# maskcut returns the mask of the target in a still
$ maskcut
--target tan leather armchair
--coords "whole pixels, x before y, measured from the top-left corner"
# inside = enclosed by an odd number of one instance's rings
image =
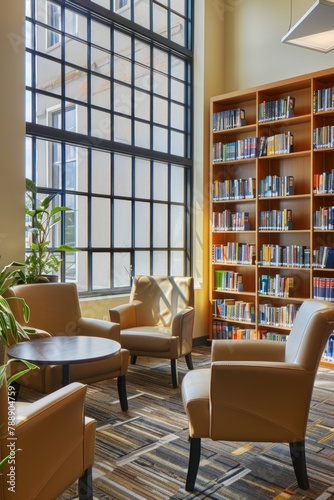
[[[305,437],[309,410],[316,373],[327,341],[334,328],[334,304],[322,301],[307,300],[300,306],[287,342],[256,340],[214,340],[212,346],[212,368],[195,370],[186,374],[182,383],[182,399],[189,422],[190,450],[189,466],[185,489],[190,492],[194,489],[200,458],[201,438],[210,438],[216,440],[251,442],[289,442],[292,461],[299,487],[306,490],[309,486],[305,455]]]
[[[157,276],[135,276],[133,282],[129,303],[110,309],[110,321],[120,324],[120,340],[122,347],[128,349],[131,355],[131,362],[135,364],[137,356],[146,356],[169,359],[171,360],[172,383],[175,389],[178,385],[177,359],[184,355],[189,369],[193,369],[191,356],[194,318],[194,293],[193,278],[189,277]]]
[[[13,403],[14,392],[4,383],[0,389],[0,461],[9,455],[9,462],[0,470],[0,499],[5,500],[9,499],[26,500],[38,500],[55,499],[79,478],[79,499],[93,500],[92,473],[95,451],[95,438],[96,420],[84,416],[84,410],[86,391],[86,386],[79,383],[73,383],[31,404]]]
[[[30,308],[30,318],[28,324],[24,322],[21,309],[17,301],[12,301],[11,306],[15,317],[19,323],[46,331],[53,336],[62,335],[82,335],[108,338],[120,342],[120,334],[119,325],[108,321],[82,317],[77,289],[75,283],[41,283],[17,285],[9,289],[7,296],[22,297]],[[129,361],[129,352],[122,348],[119,354],[105,360],[75,364],[71,365],[71,382],[76,381],[88,384],[111,378],[117,378],[119,396],[122,410],[128,410],[126,390],[126,377]],[[43,393],[50,393],[61,387],[62,371],[61,366],[51,365],[45,365],[36,370],[30,372],[19,379],[20,385],[26,386]],[[17,365],[16,371],[20,370],[21,366]],[[29,341],[33,343],[33,337]]]

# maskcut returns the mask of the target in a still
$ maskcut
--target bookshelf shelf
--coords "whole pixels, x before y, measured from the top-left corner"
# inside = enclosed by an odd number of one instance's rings
[[[210,338],[267,338],[285,341],[299,306],[304,300],[324,292],[321,284],[325,283],[328,289],[333,285],[333,298],[328,290],[322,299],[334,301],[334,267],[320,265],[322,252],[334,246],[334,109],[330,108],[334,93],[334,68],[249,89],[211,97],[210,174],[212,223],[210,233],[212,256],[210,279],[210,297],[212,304],[212,320]],[[216,287],[217,272],[224,271],[242,275],[243,286],[240,291]],[[246,180],[253,183],[250,194],[238,196],[220,190],[238,184]],[[263,293],[263,279],[277,279],[276,288],[288,282],[290,292]],[[214,224],[232,213],[236,219],[245,217],[248,224],[243,227],[225,225],[225,229]],[[221,116],[234,118],[224,129],[216,129]],[[328,360],[328,353],[323,365],[334,369],[334,357]],[[268,251],[281,255],[272,259],[266,256]],[[283,319],[283,323],[271,320],[271,314]],[[238,252],[247,252],[247,258],[238,256]],[[247,321],[242,320],[246,308]],[[232,248],[233,258],[228,254]]]

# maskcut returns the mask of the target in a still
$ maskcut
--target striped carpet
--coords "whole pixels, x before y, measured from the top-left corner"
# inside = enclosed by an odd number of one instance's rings
[[[116,380],[105,381],[89,386],[87,399],[86,414],[97,419],[97,435],[96,458],[93,474],[94,482],[94,499],[105,500],[188,500],[192,499],[261,500],[269,499],[280,500],[323,500],[334,499],[334,370],[320,368],[317,377],[310,412],[306,446],[307,464],[311,488],[306,492],[298,488],[291,463],[288,444],[216,442],[202,439],[202,454],[195,490],[191,495],[184,490],[188,461],[188,444],[187,421],[183,408],[179,389],[173,389],[171,385],[170,366],[168,361],[138,357],[137,365],[130,365],[127,381],[129,412],[121,412],[117,396]],[[194,348],[193,359],[195,369],[208,366],[210,361],[210,347]],[[74,485],[59,498],[63,500],[77,499],[77,485]],[[181,380],[187,369],[184,361],[178,363]],[[21,396],[31,400],[31,395],[27,389],[22,388]]]

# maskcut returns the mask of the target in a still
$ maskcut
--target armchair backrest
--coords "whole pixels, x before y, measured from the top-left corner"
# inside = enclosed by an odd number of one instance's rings
[[[289,363],[295,363],[299,364],[309,371],[316,373],[328,339],[334,328],[334,304],[327,301],[322,301],[310,299],[303,302],[295,318],[294,323],[288,338],[286,345],[285,361]]]
[[[17,285],[9,289],[7,295],[9,297],[19,297],[24,299],[30,309],[30,319],[27,326],[29,326],[47,331],[52,335],[72,335],[76,333],[77,323],[81,316],[81,312],[78,294],[76,284],[72,283],[40,283],[36,284],[29,284]],[[13,311],[14,316],[20,324],[25,324],[23,318],[22,309],[16,301],[11,301],[10,305]]]
[[[187,307],[194,307],[194,286],[192,277],[168,276],[135,276],[134,279],[130,297],[130,303],[135,302],[140,306],[136,308],[137,314],[137,325],[148,326],[152,326],[169,327],[177,313],[183,310]]]

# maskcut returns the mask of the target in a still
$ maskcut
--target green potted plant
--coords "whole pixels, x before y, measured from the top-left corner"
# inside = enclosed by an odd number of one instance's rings
[[[37,368],[37,366],[25,360],[21,360],[11,359],[7,362],[6,355],[6,350],[9,345],[16,342],[29,339],[31,334],[35,333],[35,330],[22,327],[15,319],[10,307],[10,301],[16,300],[21,303],[23,310],[23,315],[26,322],[28,321],[30,312],[27,305],[23,299],[16,297],[5,297],[7,289],[23,280],[25,276],[24,270],[26,264],[13,262],[0,271],[0,388],[6,380],[8,387],[21,376],[31,370]],[[7,370],[10,364],[17,361],[23,362],[26,368],[18,372],[7,378]],[[0,460],[0,470],[8,461],[11,455],[9,455]]]
[[[65,206],[51,206],[56,194],[49,195],[40,200],[36,198],[37,190],[36,185],[30,179],[26,179],[26,206],[25,210],[26,214],[30,219],[32,225],[28,229],[30,252],[26,254],[25,267],[25,282],[29,283],[49,281],[52,274],[58,274],[62,260],[55,252],[59,252],[77,251],[77,249],[65,244],[59,246],[52,251],[50,247],[52,229],[61,222],[63,212],[73,210]]]

